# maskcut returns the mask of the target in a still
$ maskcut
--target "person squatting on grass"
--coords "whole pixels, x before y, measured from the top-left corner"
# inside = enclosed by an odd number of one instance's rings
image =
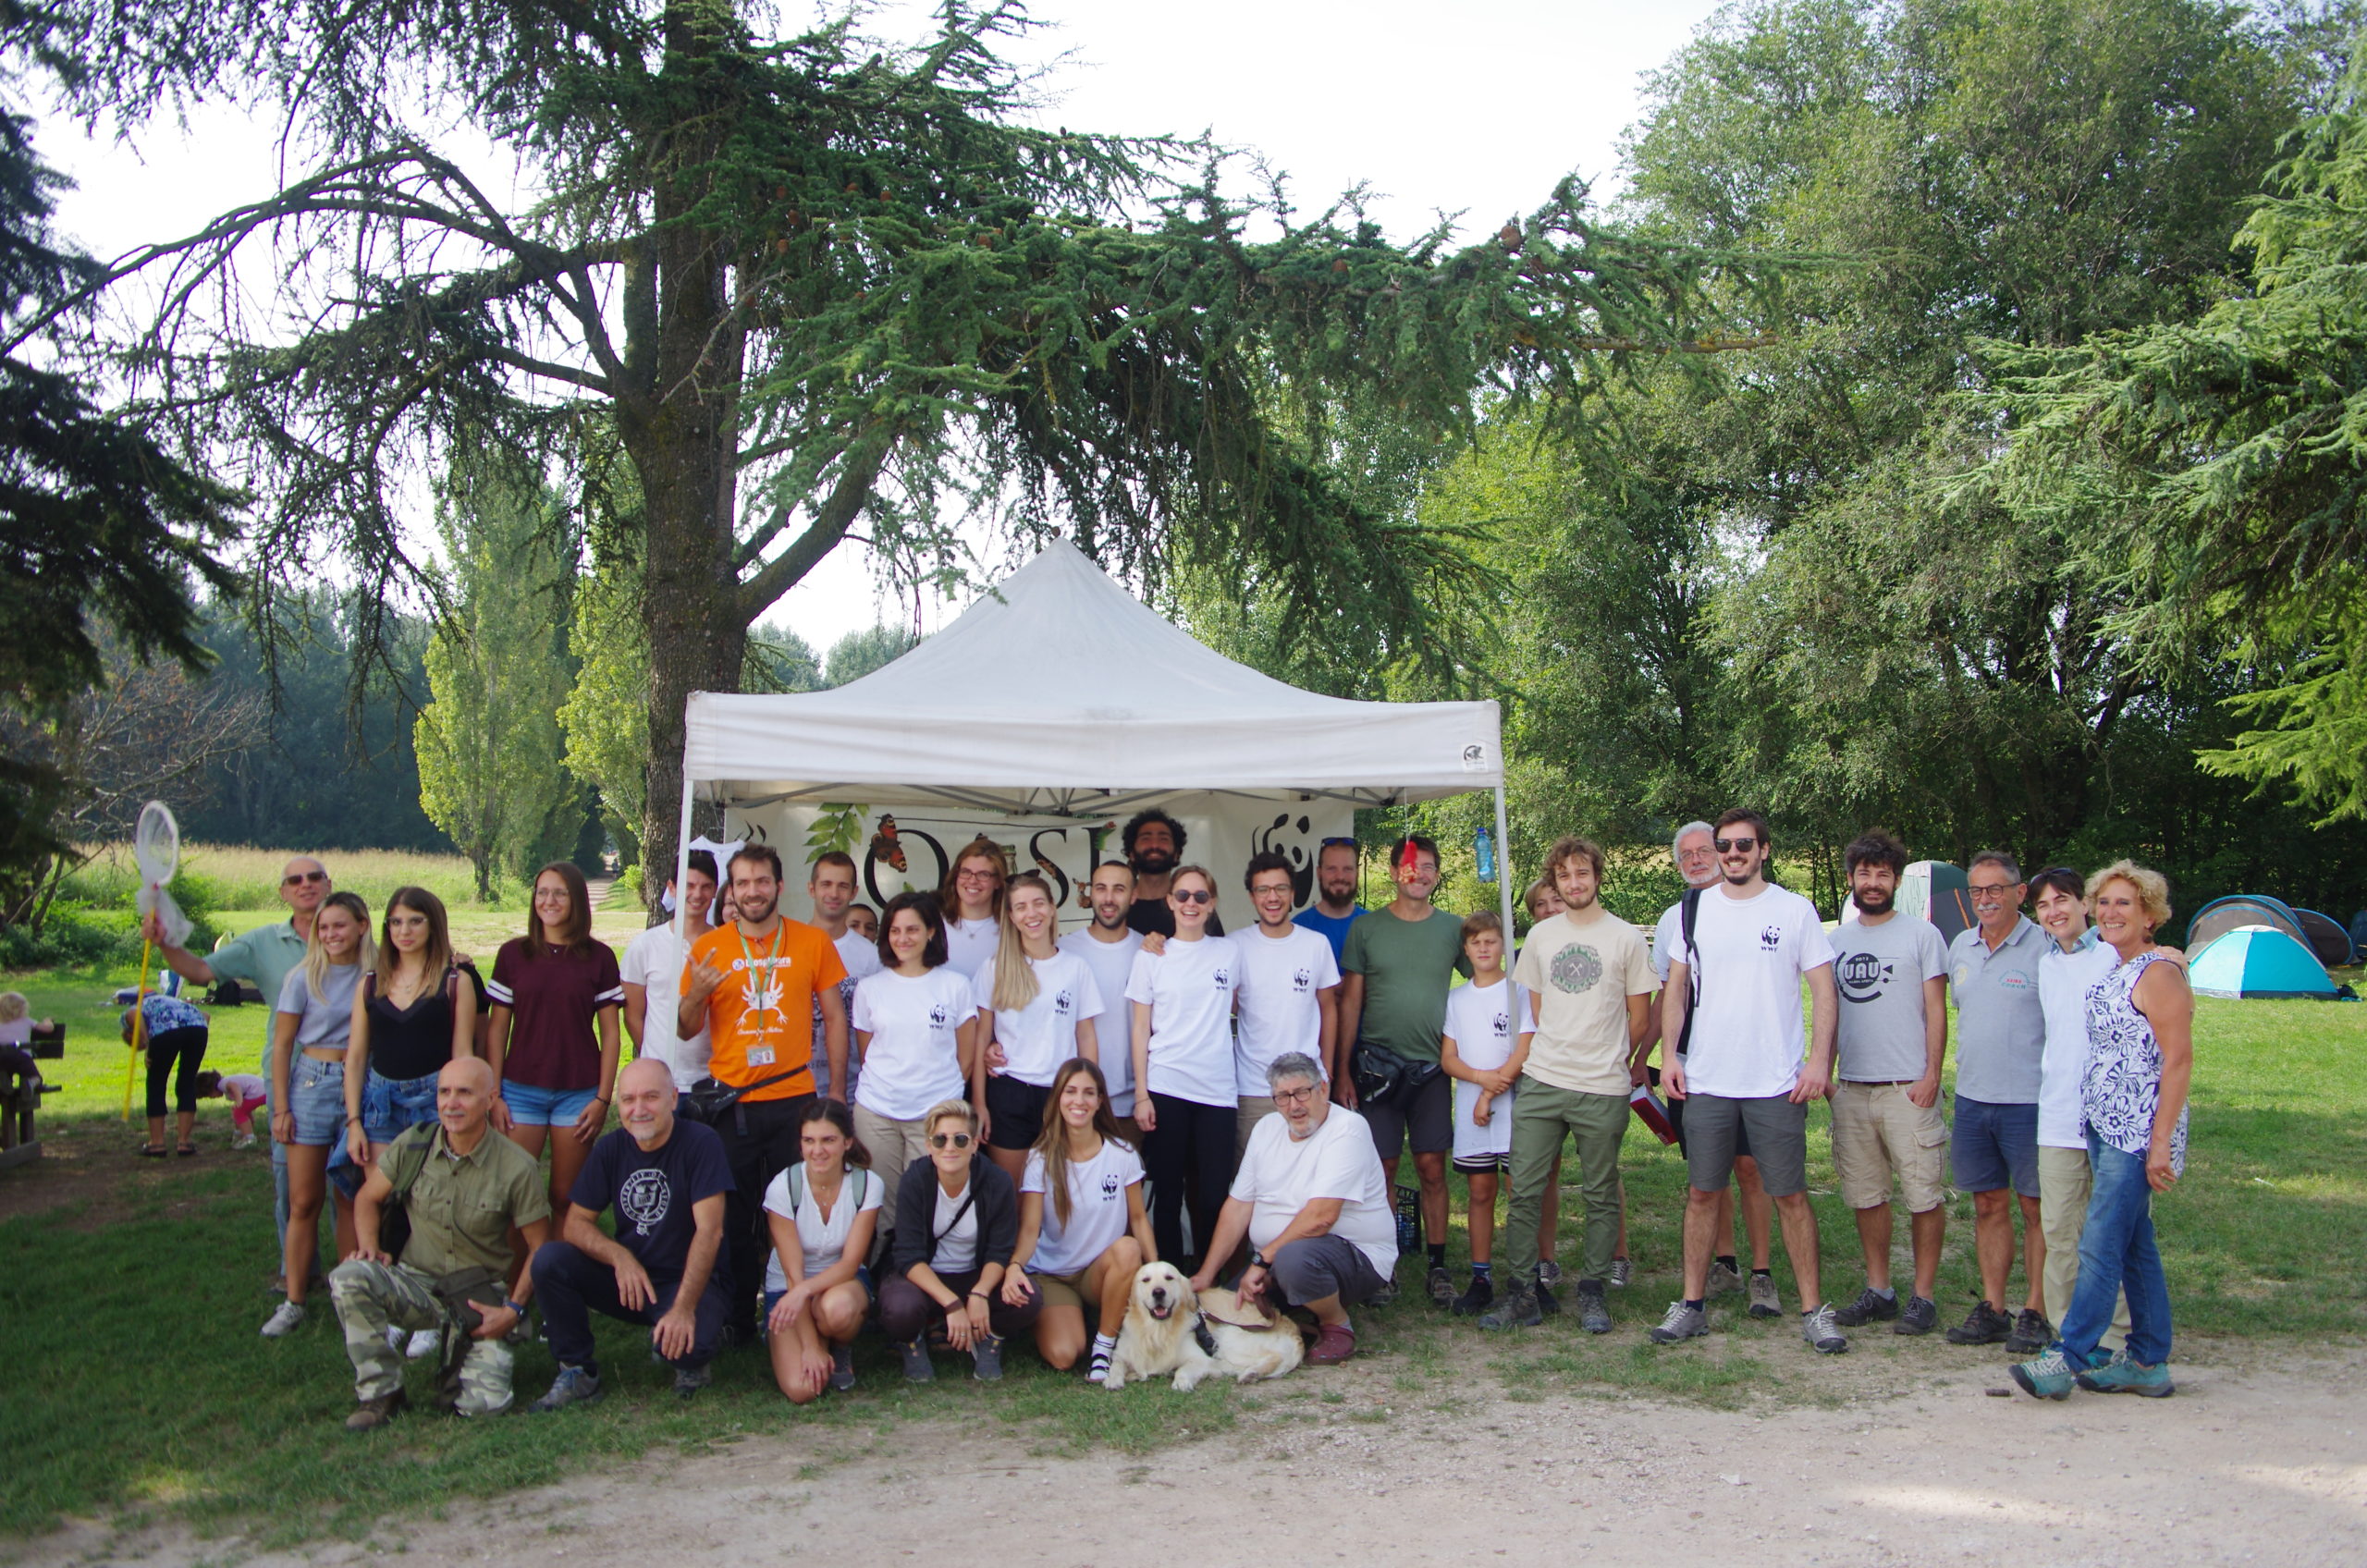
[[[965,1098],[949,1098],[929,1109],[923,1120],[929,1155],[909,1166],[900,1185],[892,1258],[894,1272],[881,1286],[879,1306],[880,1326],[900,1355],[907,1380],[925,1383],[934,1377],[927,1346],[932,1317],[942,1315],[946,1344],[972,1356],[975,1379],[991,1382],[1002,1377],[1000,1352],[1006,1337],[1035,1326],[1042,1300],[1031,1285],[1014,1294],[1001,1290],[1014,1254],[1018,1231],[1016,1193],[1011,1179],[978,1146],[976,1112]]]
[[[772,1245],[764,1287],[764,1308],[770,1360],[777,1386],[792,1403],[809,1403],[827,1388],[845,1391],[855,1385],[851,1346],[875,1298],[868,1267],[885,1188],[854,1129],[852,1114],[840,1101],[821,1096],[807,1102],[799,1127],[802,1161],[772,1178],[763,1199]]]
[[[1087,1344],[1087,1308],[1095,1313],[1088,1378],[1098,1383],[1106,1375],[1134,1276],[1144,1263],[1156,1256],[1156,1245],[1143,1199],[1144,1166],[1111,1114],[1104,1079],[1097,1064],[1079,1056],[1062,1064],[1052,1076],[1049,1115],[1026,1157],[1021,1183],[1019,1234],[1001,1291],[1003,1305],[1023,1309],[1032,1290],[1043,1302],[1035,1328],[1036,1347],[1048,1366],[1061,1371],[1073,1366]]]
[[[346,1421],[347,1429],[362,1433],[383,1426],[407,1406],[401,1354],[394,1344],[404,1333],[438,1336],[445,1350],[435,1381],[436,1407],[468,1418],[502,1415],[512,1403],[512,1356],[508,1339],[521,1323],[534,1287],[529,1278],[513,1297],[504,1291],[513,1229],[539,1248],[548,1237],[550,1210],[538,1164],[513,1142],[490,1133],[489,1119],[498,1084],[486,1061],[461,1055],[436,1072],[436,1119],[407,1129],[387,1143],[355,1201],[355,1249],[329,1276],[328,1286],[353,1369],[359,1407]],[[410,1232],[398,1251],[385,1246],[384,1216],[399,1183]]]

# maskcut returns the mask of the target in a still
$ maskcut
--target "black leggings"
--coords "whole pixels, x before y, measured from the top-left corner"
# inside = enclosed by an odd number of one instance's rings
[[[187,1025],[155,1034],[146,1042],[148,1078],[146,1114],[152,1119],[166,1116],[166,1084],[178,1060],[178,1072],[173,1074],[175,1109],[192,1113],[196,1109],[196,1080],[209,1040],[207,1026]]]
[[[1156,1116],[1156,1130],[1145,1134],[1141,1153],[1150,1191],[1150,1215],[1160,1258],[1175,1264],[1185,1258],[1180,1217],[1188,1196],[1196,1246],[1206,1246],[1231,1187],[1238,1107],[1214,1106],[1155,1092],[1150,1095]]]

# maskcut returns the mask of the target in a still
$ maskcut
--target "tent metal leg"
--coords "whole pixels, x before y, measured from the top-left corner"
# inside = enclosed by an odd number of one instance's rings
[[[672,918],[677,942],[683,940],[686,923],[685,901],[681,890],[687,887],[688,856],[691,851],[691,844],[694,785],[686,769],[682,784],[674,884],[678,891]]]
[[[1514,927],[1513,866],[1510,852],[1505,799],[1502,785],[1493,789],[1494,817],[1500,895],[1500,912],[1505,936],[1506,950],[1510,950]]]

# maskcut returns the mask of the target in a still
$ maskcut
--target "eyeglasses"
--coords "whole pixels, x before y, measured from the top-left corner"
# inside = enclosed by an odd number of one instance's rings
[[[1295,1090],[1275,1090],[1270,1096],[1278,1106],[1288,1104],[1304,1103],[1311,1101],[1317,1091],[1317,1086],[1311,1084]]]
[[[1215,900],[1216,895],[1208,889],[1172,889],[1170,896],[1180,903],[1188,905],[1209,904]]]
[[[327,881],[327,874],[321,869],[289,874],[283,877],[282,886],[288,887]]]
[[[1718,852],[1748,852],[1758,847],[1760,840],[1753,836],[1740,836],[1732,838],[1718,838],[1713,839],[1713,848]]]
[[[949,1147],[958,1150],[967,1148],[973,1141],[971,1133],[937,1133],[929,1135],[928,1142],[932,1147],[942,1149]]]
[[[1968,884],[1968,890],[1974,901],[1997,901],[2005,898],[2013,889],[2021,885],[2015,883]]]
[[[990,870],[964,870],[957,872],[956,881],[966,883],[983,883],[1000,880],[1000,873]]]

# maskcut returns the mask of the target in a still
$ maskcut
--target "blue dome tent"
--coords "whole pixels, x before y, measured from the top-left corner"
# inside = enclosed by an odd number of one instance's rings
[[[2191,960],[2190,980],[2196,994],[2228,998],[2300,998],[2332,999],[2338,992],[2325,969],[2305,945],[2287,933],[2268,925],[2240,926],[2217,937]]]

